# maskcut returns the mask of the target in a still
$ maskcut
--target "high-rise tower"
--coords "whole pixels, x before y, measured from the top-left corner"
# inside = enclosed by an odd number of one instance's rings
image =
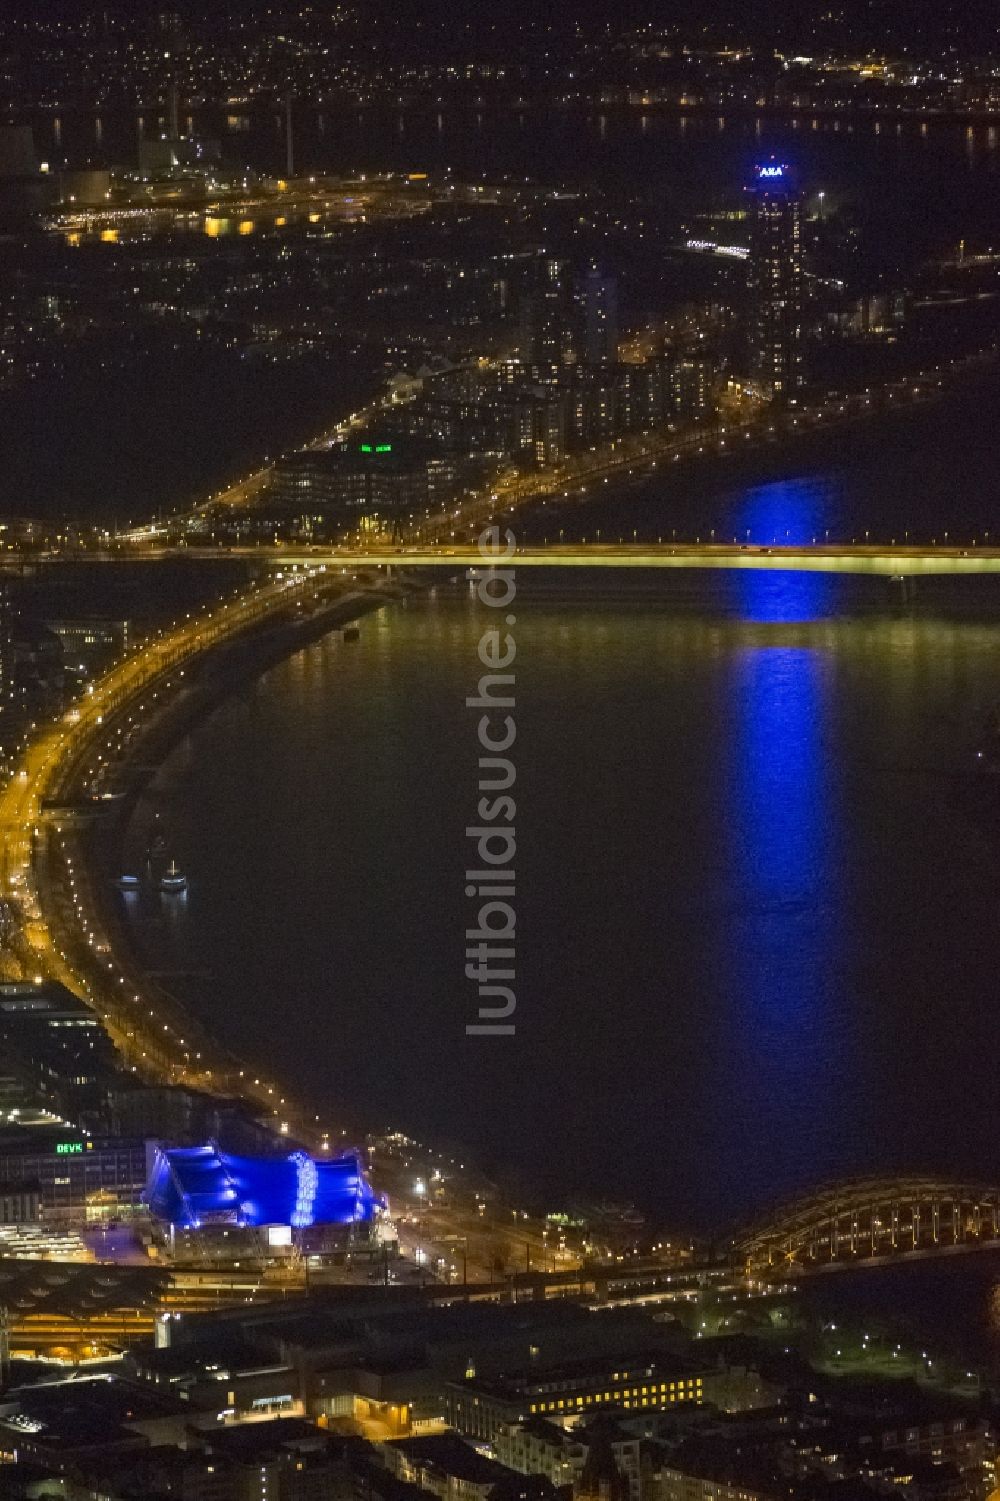
[[[751,377],[773,400],[788,401],[803,381],[802,314],[801,198],[791,170],[774,159],[756,167],[750,192],[750,246],[749,269],[750,314],[749,336]]]
[[[521,301],[521,341],[522,357],[526,364],[554,369],[574,364],[576,359],[575,314],[571,268],[565,260],[548,257],[534,265],[532,280]]]
[[[576,295],[581,315],[582,329],[581,351],[584,363],[595,365],[617,364],[619,331],[618,322],[618,284],[616,278],[602,274],[596,265],[592,265],[578,284]]]
[[[6,583],[0,578],[0,732],[3,728],[6,716],[4,711],[9,709],[13,701],[14,693],[13,675],[14,668],[11,613]]]

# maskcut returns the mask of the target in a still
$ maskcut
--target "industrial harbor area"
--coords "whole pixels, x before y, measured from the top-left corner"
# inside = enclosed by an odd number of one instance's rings
[[[624,9],[238,0],[12,0],[0,28],[0,1501],[534,1501],[996,1501],[1000,1494],[1000,1109],[995,1078],[1000,842],[1000,17],[968,0],[777,3],[756,15],[729,0],[638,0]]]

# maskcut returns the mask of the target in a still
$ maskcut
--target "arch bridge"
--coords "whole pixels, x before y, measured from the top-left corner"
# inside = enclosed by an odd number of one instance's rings
[[[868,1178],[823,1188],[775,1212],[735,1238],[735,1252],[750,1276],[779,1276],[907,1257],[931,1256],[1000,1244],[1000,1187],[957,1182],[926,1175],[897,1178]]]

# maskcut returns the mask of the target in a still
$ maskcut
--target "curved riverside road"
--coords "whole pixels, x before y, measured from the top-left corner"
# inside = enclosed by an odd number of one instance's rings
[[[131,1069],[162,1081],[240,1093],[283,1120],[291,1106],[277,1086],[258,1074],[254,1079],[194,1024],[171,998],[155,991],[129,956],[117,952],[103,930],[101,910],[83,854],[79,830],[115,803],[101,785],[140,728],[144,715],[155,713],[186,686],[183,680],[197,658],[264,625],[332,598],[338,606],[370,599],[370,591],[345,593],[341,576],[315,564],[252,587],[222,604],[191,615],[174,628],[156,634],[89,687],[85,695],[60,718],[28,742],[0,796],[0,878],[12,936],[3,959],[9,976],[61,981],[96,1011]]]

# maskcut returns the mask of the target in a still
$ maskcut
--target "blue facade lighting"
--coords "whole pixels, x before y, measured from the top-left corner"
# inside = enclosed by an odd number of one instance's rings
[[[311,1225],[364,1223],[373,1220],[378,1201],[354,1152],[326,1160],[316,1160],[303,1150],[277,1157],[245,1157],[223,1152],[215,1143],[193,1147],[158,1148],[143,1198],[154,1216],[178,1228],[198,1228],[212,1223],[248,1227],[279,1223],[304,1228]]]
[[[304,1227],[314,1223],[314,1214],[319,1181],[317,1167],[314,1161],[304,1152],[299,1152],[292,1155],[296,1166],[296,1201],[290,1223],[296,1227]]]

